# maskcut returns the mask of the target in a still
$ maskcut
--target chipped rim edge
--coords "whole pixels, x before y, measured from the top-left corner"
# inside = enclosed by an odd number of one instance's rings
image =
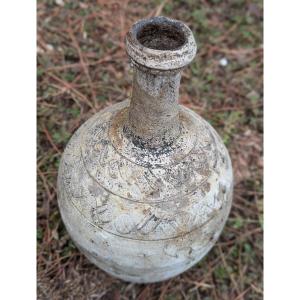
[[[127,34],[125,40],[127,53],[132,60],[139,65],[152,69],[163,70],[169,70],[180,69],[187,65],[192,61],[196,54],[197,46],[192,32],[187,25],[180,21],[161,16],[148,19],[143,19],[135,23]],[[148,48],[144,46],[138,41],[137,36],[138,31],[147,24],[160,24],[163,23],[168,23],[172,25],[175,25],[181,29],[185,38],[185,43],[177,49],[171,50],[160,50]]]

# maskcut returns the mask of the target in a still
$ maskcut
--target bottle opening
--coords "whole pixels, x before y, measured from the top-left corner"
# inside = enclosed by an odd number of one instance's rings
[[[186,42],[185,34],[181,28],[177,24],[165,22],[161,22],[157,23],[152,23],[144,24],[137,33],[137,39],[143,46],[151,49],[162,50],[174,50],[178,49],[183,46]]]
[[[133,25],[126,36],[126,50],[132,61],[138,65],[147,67],[148,69],[165,71],[166,70],[177,70],[182,68],[189,64],[195,56],[197,48],[193,34],[189,28],[182,22],[162,16],[154,17],[153,18],[140,20]]]

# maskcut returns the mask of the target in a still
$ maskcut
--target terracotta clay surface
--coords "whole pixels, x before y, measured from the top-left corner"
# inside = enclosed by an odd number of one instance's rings
[[[132,98],[112,106],[96,114],[79,128],[67,145],[60,164],[58,180],[59,205],[61,214],[67,230],[77,246],[92,262],[110,274],[127,281],[142,283],[164,280],[184,271],[199,261],[211,248],[219,237],[229,213],[232,199],[233,177],[231,163],[228,153],[221,139],[212,127],[197,114],[178,104],[178,93],[182,68],[191,61],[197,51],[192,32],[180,22],[161,17],[137,22],[127,36],[126,46],[134,68],[134,77]],[[152,68],[160,64],[161,68]]]

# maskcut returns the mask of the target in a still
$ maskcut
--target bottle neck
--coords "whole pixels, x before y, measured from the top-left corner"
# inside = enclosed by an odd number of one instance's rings
[[[141,68],[135,65],[133,79],[133,91],[129,109],[128,121],[124,129],[128,136],[136,143],[143,147],[154,148],[164,147],[171,144],[180,134],[179,109],[178,100],[181,75],[180,70],[169,72],[154,72],[146,68]]]

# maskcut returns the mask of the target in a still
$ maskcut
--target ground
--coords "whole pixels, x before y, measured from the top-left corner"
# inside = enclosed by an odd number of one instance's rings
[[[219,300],[263,299],[263,163],[262,154],[263,120],[262,83],[263,61],[262,36],[262,0],[226,0],[148,1],[144,0],[130,1],[88,1],[46,0],[37,2],[38,16],[38,31],[37,112],[38,116],[37,189],[37,287],[38,299],[188,299]],[[235,179],[233,206],[227,223],[219,241],[203,261],[178,277],[161,283],[146,285],[129,284],[111,277],[95,267],[75,248],[67,233],[61,220],[57,205],[56,190],[57,171],[61,155],[67,142],[76,129],[98,110],[130,97],[132,74],[124,48],[124,37],[131,24],[139,19],[155,15],[163,15],[184,21],[193,31],[198,44],[197,56],[191,65],[184,71],[180,92],[180,103],[194,110],[211,123],[222,137],[229,150],[233,162]]]

